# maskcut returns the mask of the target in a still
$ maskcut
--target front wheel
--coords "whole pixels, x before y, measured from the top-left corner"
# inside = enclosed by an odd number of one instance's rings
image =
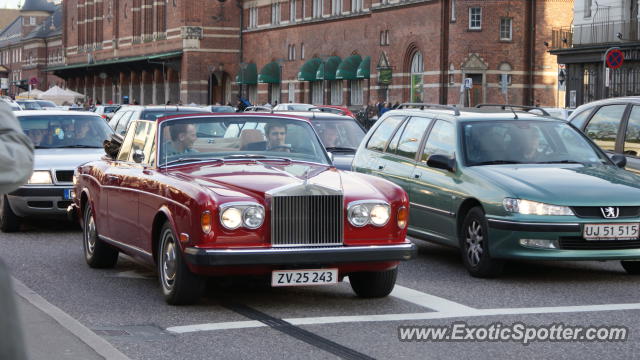
[[[92,268],[113,268],[117,262],[119,253],[117,249],[99,239],[95,219],[91,204],[86,204],[83,220],[83,246],[86,263]]]
[[[21,218],[14,213],[10,206],[7,196],[5,194],[0,200],[2,203],[0,207],[0,230],[6,233],[15,232],[19,230],[21,221]]]
[[[488,278],[497,276],[501,274],[503,267],[503,261],[491,258],[489,251],[489,246],[488,225],[483,210],[479,207],[473,207],[467,214],[462,225],[460,236],[460,244],[462,259],[465,266],[472,277]]]
[[[192,273],[185,264],[176,237],[170,224],[167,221],[163,226],[160,233],[160,245],[158,248],[158,274],[164,296],[167,303],[173,305],[184,305],[196,303],[202,292],[204,287],[204,282],[202,277]]]
[[[358,272],[349,274],[349,281],[352,288],[359,297],[366,298],[377,298],[384,297],[390,294],[393,289],[394,288],[397,276],[397,267],[390,270],[371,272]]]
[[[640,261],[621,260],[621,264],[622,266],[628,274],[633,275],[640,275]]]

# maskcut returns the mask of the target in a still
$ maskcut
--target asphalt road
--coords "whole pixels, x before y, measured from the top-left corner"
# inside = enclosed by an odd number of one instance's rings
[[[80,230],[60,223],[28,223],[25,231],[15,234],[0,234],[0,257],[6,262],[14,277],[52,304],[110,343],[130,359],[371,359],[542,358],[638,358],[640,354],[640,278],[627,275],[617,262],[531,262],[509,263],[502,278],[488,280],[471,278],[462,267],[457,251],[416,240],[420,251],[417,259],[401,265],[396,290],[385,299],[367,300],[356,298],[347,283],[327,287],[271,288],[259,279],[234,278],[210,281],[205,295],[198,305],[178,307],[165,305],[153,271],[122,255],[116,268],[108,270],[91,270],[83,260]],[[630,337],[624,342],[536,342],[526,345],[516,342],[465,341],[449,342],[423,341],[399,341],[399,326],[450,326],[460,322],[476,326],[498,323],[506,325],[521,323],[527,326],[541,326],[561,323],[567,326],[626,326]],[[47,353],[36,353],[44,359]]]

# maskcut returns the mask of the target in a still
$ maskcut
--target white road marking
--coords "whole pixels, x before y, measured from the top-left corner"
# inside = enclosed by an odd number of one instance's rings
[[[436,319],[475,317],[506,315],[520,315],[566,313],[607,311],[640,310],[640,303],[624,304],[593,305],[577,306],[551,307],[494,309],[476,309],[472,311],[456,312],[436,312],[371,315],[315,317],[282,319],[294,325],[310,325],[367,322],[404,321],[412,321]],[[169,332],[182,334],[199,331],[228,330],[232,329],[265,327],[266,325],[257,321],[240,321],[236,322],[214,323],[171,327],[166,329]]]
[[[48,315],[61,325],[68,330],[97,353],[108,360],[128,360],[130,359],[104,339],[96,334],[59,308],[52,304],[32,290],[16,278],[12,277],[15,292],[30,303]]]
[[[589,305],[546,307],[501,308],[489,309],[479,309],[460,304],[446,299],[401,286],[396,285],[390,296],[421,306],[435,310],[431,312],[396,314],[383,314],[344,316],[330,316],[282,319],[294,325],[310,325],[365,322],[406,321],[490,316],[511,315],[520,315],[587,312],[632,310],[640,310],[640,303]],[[237,321],[234,322],[209,323],[170,327],[165,330],[173,333],[180,334],[202,331],[210,331],[265,327],[264,323],[257,321]]]
[[[396,285],[390,295],[405,301],[440,312],[457,312],[462,313],[475,311],[476,309],[436,296],[402,286]]]

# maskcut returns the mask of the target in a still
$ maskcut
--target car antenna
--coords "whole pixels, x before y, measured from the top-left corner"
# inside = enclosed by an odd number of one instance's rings
[[[519,119],[516,112],[515,111],[513,107],[509,106],[509,109],[513,112],[514,116],[514,119],[517,119],[515,120]]]

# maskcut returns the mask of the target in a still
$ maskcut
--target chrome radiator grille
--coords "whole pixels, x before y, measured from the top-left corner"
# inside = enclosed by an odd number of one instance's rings
[[[271,213],[271,242],[273,246],[316,246],[343,245],[343,195],[321,195],[319,196],[281,196],[272,198]]]

